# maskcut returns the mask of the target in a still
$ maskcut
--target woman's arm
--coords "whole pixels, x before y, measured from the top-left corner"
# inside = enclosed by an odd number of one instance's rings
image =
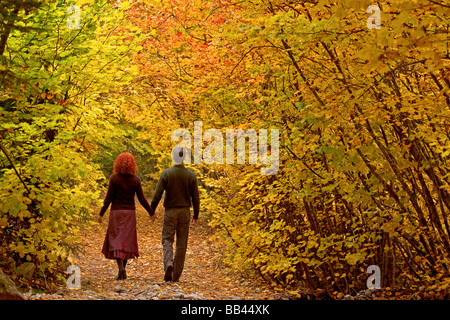
[[[114,185],[112,180],[113,176],[111,176],[109,180],[109,184],[107,194],[104,200],[104,202],[103,206],[100,211],[100,217],[102,217],[111,203],[113,199],[114,195]]]
[[[138,184],[136,189],[136,193],[139,201],[140,203],[146,210],[149,214],[151,216],[152,216],[156,213],[154,211],[150,206],[150,205],[148,201],[144,195],[140,179],[138,177]]]

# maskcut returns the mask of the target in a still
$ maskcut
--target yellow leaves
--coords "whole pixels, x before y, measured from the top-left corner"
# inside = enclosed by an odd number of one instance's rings
[[[362,252],[357,252],[359,253],[348,253],[345,257],[345,259],[349,265],[355,265],[360,262],[364,261],[366,255]]]
[[[0,228],[2,229],[6,228],[8,223],[7,221],[8,221],[6,216],[0,216]]]
[[[285,279],[286,283],[290,283],[294,278],[293,274],[288,274]]]
[[[339,5],[338,5],[336,10],[335,15],[337,18],[341,18],[345,17],[348,13],[348,11],[343,6]]]
[[[73,168],[80,168],[80,163],[70,161],[70,152],[64,154],[54,155],[50,163],[50,157],[40,163],[39,155],[36,155],[31,163],[31,167],[43,175],[34,175],[29,181],[30,192],[26,193],[23,191],[19,192],[21,184],[11,187],[13,191],[18,188],[16,192],[12,192],[0,194],[1,203],[8,213],[0,215],[0,234],[4,227],[21,225],[21,227],[17,232],[11,234],[17,239],[21,239],[17,243],[11,242],[7,249],[11,252],[17,253],[20,258],[36,262],[36,258],[44,272],[53,266],[55,261],[64,261],[68,256],[69,252],[79,241],[77,223],[85,212],[90,213],[86,208],[90,205],[89,198],[97,198],[96,192],[83,188],[81,184],[71,189],[67,189],[63,181],[53,180],[50,174],[54,167],[61,164],[57,159],[65,159],[61,162],[72,163]],[[77,170],[66,170],[65,175],[70,177],[74,182],[77,177]],[[64,165],[57,169],[64,173]],[[27,169],[23,171],[24,177],[27,173]],[[60,173],[58,177],[66,177]],[[1,183],[5,183],[4,179]]]
[[[31,213],[27,210],[20,210],[18,213],[18,217],[22,219],[24,218],[31,217]]]
[[[137,72],[138,71],[138,67],[135,65],[131,65],[128,69],[127,67],[127,71],[133,73],[133,74]]]
[[[399,222],[395,221],[392,220],[385,223],[381,226],[381,229],[386,232],[392,236],[396,236],[398,234],[397,230],[400,225],[401,227],[401,224]]]
[[[308,241],[307,244],[306,249],[311,249],[315,248],[319,246],[318,242],[317,242],[314,240],[310,241]]]
[[[129,1],[122,1],[124,2],[120,2],[120,7],[124,10],[126,10],[130,8],[131,4]]]

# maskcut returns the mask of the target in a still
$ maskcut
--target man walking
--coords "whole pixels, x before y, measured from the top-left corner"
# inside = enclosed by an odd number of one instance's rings
[[[188,239],[190,216],[190,207],[192,204],[194,213],[192,223],[196,224],[199,214],[200,202],[196,176],[194,172],[184,167],[183,161],[187,151],[182,148],[178,147],[172,151],[172,159],[175,164],[170,168],[163,171],[158,181],[151,204],[151,208],[155,211],[161,198],[164,191],[165,191],[164,205],[165,209],[162,233],[162,237],[164,268],[165,273],[164,278],[165,281],[178,281],[183,271]],[[175,256],[173,252],[173,246],[175,233],[176,235]]]

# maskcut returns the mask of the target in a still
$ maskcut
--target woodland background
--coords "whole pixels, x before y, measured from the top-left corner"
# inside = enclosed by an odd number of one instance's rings
[[[89,0],[66,1],[0,0],[0,269],[10,263],[34,262],[38,269],[37,277],[61,278],[61,266],[69,265],[73,255],[80,250],[80,231],[94,224],[115,156],[127,150],[135,155],[146,193],[150,197],[161,171],[171,165],[172,132],[179,127],[193,131],[193,121],[203,120],[203,129],[280,129],[280,168],[276,175],[262,176],[259,165],[191,165],[201,183],[202,201],[201,218],[207,220],[226,249],[224,257],[228,267],[279,286],[318,288],[342,292],[366,288],[366,267],[377,264],[382,271],[381,285],[446,290],[450,287],[450,228],[449,224],[450,200],[450,77],[449,28],[450,2],[445,0],[347,1],[310,0],[306,1],[158,0],[125,1]],[[367,29],[367,6],[374,4],[381,8],[381,29]],[[80,6],[80,28],[68,29],[68,5]]]

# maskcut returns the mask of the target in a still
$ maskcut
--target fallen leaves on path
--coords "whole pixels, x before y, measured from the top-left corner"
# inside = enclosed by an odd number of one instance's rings
[[[102,223],[94,226],[90,230],[83,233],[83,248],[84,254],[76,258],[76,265],[80,266],[81,276],[81,289],[69,289],[62,285],[55,294],[27,295],[28,299],[196,299],[279,299],[281,294],[256,280],[245,279],[231,272],[219,263],[219,247],[212,239],[212,231],[205,221],[200,219],[196,225],[191,225],[189,237],[184,270],[179,282],[163,282],[163,269],[161,236],[163,216],[163,208],[157,208],[157,218],[153,222],[142,208],[137,208],[137,227],[140,258],[129,260],[127,267],[127,280],[117,280],[117,266],[114,260],[105,259],[101,251],[107,227],[108,215],[104,218]]]

